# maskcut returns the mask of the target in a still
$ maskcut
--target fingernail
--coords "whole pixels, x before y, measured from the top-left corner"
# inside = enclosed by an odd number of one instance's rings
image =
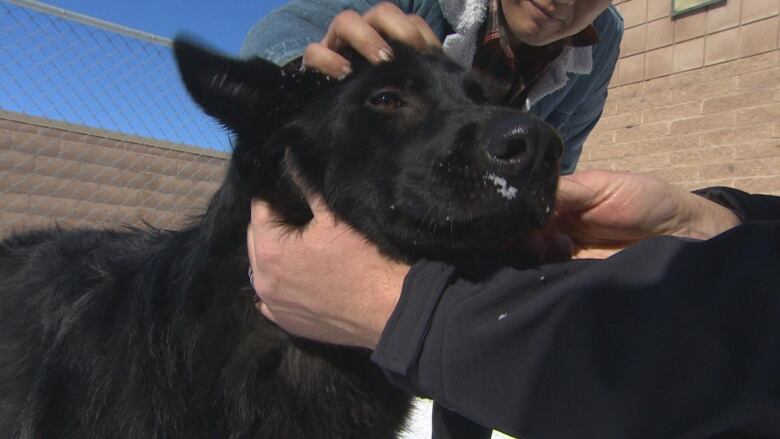
[[[392,53],[389,49],[383,48],[379,50],[377,56],[381,61],[386,62],[390,61],[392,58]]]
[[[351,67],[347,66],[344,66],[342,69],[342,73],[337,79],[340,81],[344,80],[346,77],[352,73],[352,71]]]

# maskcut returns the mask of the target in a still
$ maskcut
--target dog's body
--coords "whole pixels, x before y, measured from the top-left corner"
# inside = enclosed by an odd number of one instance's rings
[[[322,195],[332,210],[392,257],[410,261],[421,257],[442,259],[462,264],[494,254],[527,231],[540,225],[550,208],[555,190],[560,142],[548,127],[519,113],[482,104],[479,85],[462,69],[438,54],[419,55],[398,46],[395,62],[368,68],[343,83],[328,82],[313,74],[286,74],[266,61],[231,61],[180,42],[175,48],[185,84],[204,109],[236,132],[237,142],[227,176],[201,219],[182,231],[131,229],[124,231],[50,230],[17,234],[0,243],[0,438],[393,438],[402,427],[409,405],[408,397],[387,383],[363,350],[322,345],[293,338],[263,318],[254,308],[254,294],[248,285],[245,234],[251,198],[267,199],[289,226],[303,226],[312,216],[297,184]]]

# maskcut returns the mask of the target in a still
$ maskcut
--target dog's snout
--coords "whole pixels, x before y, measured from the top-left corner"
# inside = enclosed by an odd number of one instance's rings
[[[513,164],[522,167],[539,162],[538,157],[548,164],[553,164],[561,157],[563,149],[562,142],[554,129],[544,122],[529,114],[513,114],[499,118],[492,122],[487,131],[487,137],[486,150],[491,159],[503,163]]]

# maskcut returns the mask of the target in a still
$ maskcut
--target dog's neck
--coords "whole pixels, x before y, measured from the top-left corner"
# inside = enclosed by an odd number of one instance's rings
[[[236,187],[235,173],[229,172],[227,176],[208,204],[206,211],[190,226],[174,234],[167,250],[175,255],[175,262],[170,265],[168,276],[173,296],[181,296],[177,300],[187,300],[190,295],[202,299],[204,288],[210,288],[210,273],[219,272],[235,272],[242,282],[247,278],[239,273],[246,273],[248,265],[246,250],[246,228],[250,221],[250,205],[251,199]]]

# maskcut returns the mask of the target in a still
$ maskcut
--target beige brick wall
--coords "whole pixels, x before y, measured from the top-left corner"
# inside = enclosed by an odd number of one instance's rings
[[[614,2],[624,17],[626,28],[617,69],[612,81],[603,117],[586,144],[579,169],[597,168],[648,172],[687,189],[719,184],[756,192],[780,194],[780,0],[728,0],[673,20],[670,0],[624,0]]]
[[[200,213],[209,198],[221,181],[227,156],[223,153],[161,142],[0,111],[0,237],[14,230],[56,223],[65,226],[119,226],[123,224],[139,225],[146,222],[159,227],[177,227],[186,222],[188,217]]]

